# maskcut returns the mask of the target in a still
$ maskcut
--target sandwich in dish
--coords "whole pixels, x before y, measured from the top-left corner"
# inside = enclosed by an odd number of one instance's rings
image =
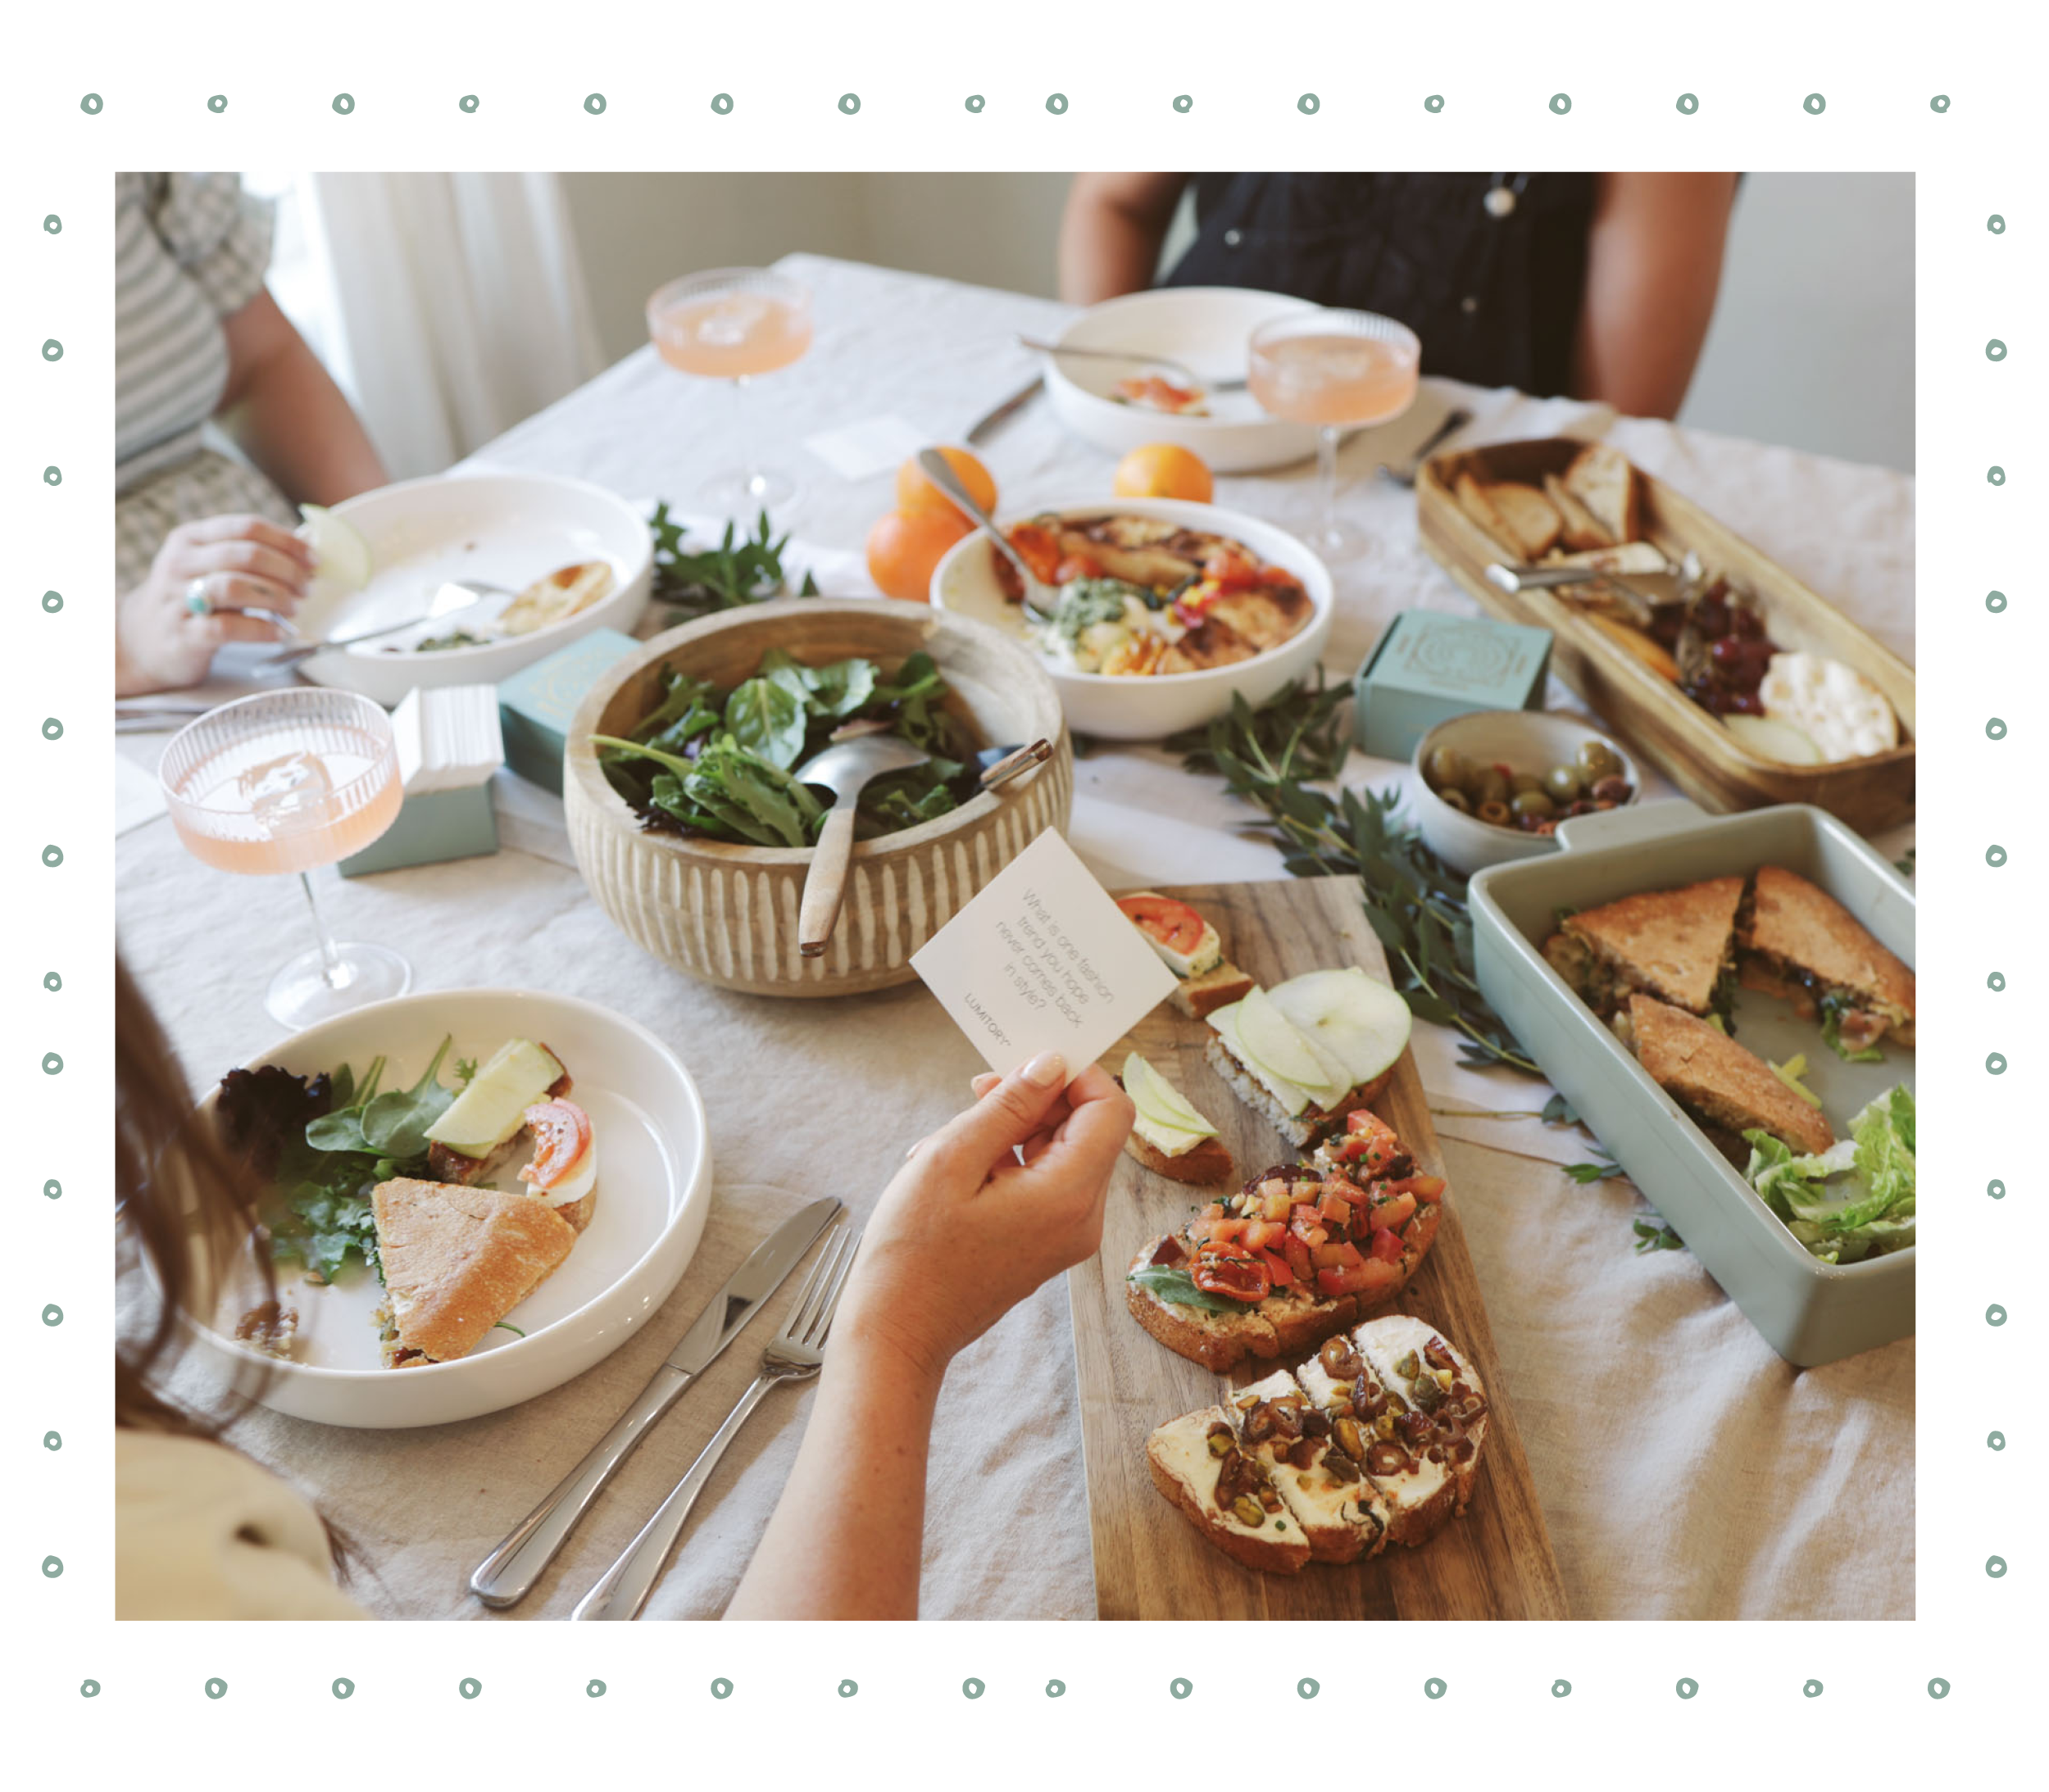
[[[1734,937],[1746,879],[1731,875],[1670,890],[1645,892],[1564,917],[1542,947],[1544,956],[1594,1012],[1606,1019],[1627,1006],[1631,993],[1640,991],[1698,1016],[1728,1009],[1731,991],[1725,980],[1735,973]]]
[[[1831,896],[1808,880],[1779,866],[1761,867],[1738,931],[1743,987],[1789,999],[1803,1018],[1820,1018],[1824,1040],[1843,1057],[1880,1056],[1875,1048],[1887,1037],[1908,1047],[1915,1044],[1915,975]]]
[[[1835,1143],[1835,1135],[1822,1113],[1780,1077],[1767,1063],[1718,1028],[1670,1005],[1638,993],[1611,1024],[1653,1079],[1679,1103],[1712,1141],[1739,1168],[1748,1164],[1750,1153],[1742,1134],[1757,1129],[1781,1140],[1797,1152],[1819,1155]]]

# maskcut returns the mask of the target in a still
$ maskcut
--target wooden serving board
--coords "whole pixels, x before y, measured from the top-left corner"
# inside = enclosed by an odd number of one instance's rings
[[[1101,1253],[1070,1273],[1098,1613],[1101,1617],[1177,1619],[1563,1618],[1570,1613],[1502,1377],[1452,1187],[1433,1250],[1389,1311],[1425,1318],[1474,1363],[1489,1398],[1490,1419],[1481,1473],[1467,1512],[1419,1549],[1389,1546],[1368,1561],[1346,1565],[1311,1563],[1293,1577],[1256,1573],[1210,1545],[1152,1485],[1145,1458],[1146,1439],[1162,1422],[1217,1401],[1224,1391],[1217,1377],[1158,1344],[1128,1312],[1124,1271],[1143,1242],[1177,1226],[1208,1194],[1147,1171],[1126,1155],[1112,1182]],[[1312,969],[1354,965],[1384,976],[1384,956],[1365,919],[1356,880],[1329,878],[1179,888],[1164,891],[1193,905],[1220,930],[1226,956],[1266,987]],[[1139,1050],[1220,1129],[1243,1178],[1296,1155],[1265,1122],[1241,1103],[1202,1059],[1209,1028],[1164,1003],[1105,1058],[1114,1074],[1128,1050]],[[1444,1171],[1413,1053],[1406,1053],[1375,1109],[1406,1143],[1424,1172]],[[1256,1381],[1280,1364],[1251,1359],[1231,1374],[1233,1383]]]
[[[1483,576],[1488,565],[1512,556],[1476,525],[1457,503],[1453,489],[1460,474],[1540,484],[1546,472],[1561,473],[1585,444],[1567,438],[1542,438],[1438,455],[1425,464],[1417,479],[1418,526],[1424,547],[1487,611],[1505,620],[1548,629],[1555,637],[1552,669],[1611,724],[1617,735],[1702,807],[1720,813],[1783,803],[1815,804],[1867,834],[1913,819],[1915,792],[1915,681],[1913,669],[1794,576],[1664,482],[1634,468],[1642,517],[1639,533],[1675,561],[1695,549],[1706,568],[1751,590],[1762,604],[1770,635],[1783,646],[1838,659],[1861,674],[1882,692],[1901,723],[1901,744],[1883,753],[1839,764],[1800,768],[1759,758],[1743,749],[1723,725],[1549,589],[1506,593]]]

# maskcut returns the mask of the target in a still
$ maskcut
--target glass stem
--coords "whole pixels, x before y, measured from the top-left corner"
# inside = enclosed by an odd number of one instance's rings
[[[345,987],[348,980],[347,971],[320,914],[308,873],[301,872],[300,881],[306,896],[320,955],[322,979],[329,988],[338,990]]]
[[[1335,425],[1325,425],[1319,432],[1318,450],[1322,542],[1328,543],[1335,538],[1337,533],[1335,504],[1337,479],[1337,454],[1340,432]]]
[[[735,396],[733,440],[743,488],[751,501],[758,498],[766,485],[756,461],[751,427],[752,419],[752,408],[747,395],[748,376],[743,374],[733,376]],[[749,517],[740,519],[750,527],[755,519]]]

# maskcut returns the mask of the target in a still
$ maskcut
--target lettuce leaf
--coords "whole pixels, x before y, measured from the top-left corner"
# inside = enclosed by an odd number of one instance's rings
[[[1820,1155],[1799,1156],[1772,1135],[1752,1130],[1743,1135],[1751,1149],[1745,1177],[1806,1248],[1820,1261],[1847,1263],[1905,1248],[1915,1241],[1915,1110],[1912,1094],[1901,1084],[1875,1100],[1852,1118],[1850,1137]]]

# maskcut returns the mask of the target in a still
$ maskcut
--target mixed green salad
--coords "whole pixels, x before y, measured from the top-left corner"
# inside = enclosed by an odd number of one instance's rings
[[[273,1194],[262,1214],[275,1259],[298,1262],[323,1281],[332,1282],[352,1256],[380,1275],[370,1192],[380,1182],[407,1177],[429,1178],[427,1132],[476,1072],[474,1061],[458,1061],[455,1086],[443,1085],[438,1074],[452,1041],[445,1039],[423,1075],[410,1089],[382,1089],[385,1059],[378,1056],[358,1080],[347,1064],[312,1077],[296,1076],[276,1065],[232,1070],[222,1077],[215,1110],[224,1142],[270,1185]]]
[[[1827,1263],[1851,1263],[1906,1248],[1915,1243],[1915,1107],[1912,1093],[1902,1084],[1873,1100],[1851,1118],[1851,1135],[1820,1155],[1796,1155],[1781,1140],[1758,1129],[1743,1134],[1751,1150],[1746,1178],[1813,1256]]]
[[[828,808],[793,771],[835,741],[873,733],[893,735],[929,753],[927,764],[872,780],[862,792],[856,820],[856,837],[870,839],[944,815],[974,793],[979,775],[972,731],[944,704],[948,688],[930,655],[918,651],[888,678],[874,660],[852,657],[816,666],[806,665],[780,649],[770,649],[752,677],[727,692],[672,666],[661,669],[661,701],[623,737],[592,735],[611,784],[642,818],[644,828],[766,846],[804,847],[815,842]]]

